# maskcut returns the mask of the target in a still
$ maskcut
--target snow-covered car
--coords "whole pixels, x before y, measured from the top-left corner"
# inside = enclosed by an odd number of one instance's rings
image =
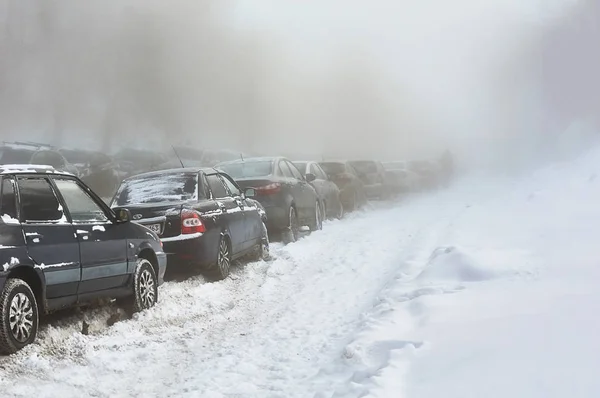
[[[131,222],[130,213],[124,209],[111,210],[92,190],[76,177],[42,165],[11,165],[7,167],[0,166],[1,191],[0,215],[0,353],[13,353],[34,341],[37,334],[40,314],[104,298],[124,298],[132,311],[139,311],[152,307],[157,302],[158,287],[162,282],[166,267],[166,256],[163,252],[159,238],[148,229]]]
[[[248,200],[230,176],[211,168],[180,168],[140,174],[129,178],[123,181],[111,203],[111,207],[126,208],[133,214],[133,220],[147,227],[160,237],[168,257],[169,268],[196,268],[204,270],[215,279],[224,279],[229,275],[231,262],[239,258],[249,256],[259,259],[267,259],[269,252],[269,244],[261,213],[253,201]]]
[[[408,169],[407,161],[391,161],[389,162],[383,162],[382,164],[386,172],[388,180],[391,181],[392,190],[396,193],[400,193],[413,192],[419,190],[419,176],[413,171]]]
[[[288,242],[295,242],[300,236],[301,228],[307,226],[313,231],[322,229],[322,212],[319,198],[315,190],[291,161],[282,157],[258,157],[220,163],[216,167],[223,170],[234,178],[239,186],[244,189],[248,196],[261,202],[266,211],[268,217],[267,226],[270,231],[276,233],[281,233],[284,241]]]

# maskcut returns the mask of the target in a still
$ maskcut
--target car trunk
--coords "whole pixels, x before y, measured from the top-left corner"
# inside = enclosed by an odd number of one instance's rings
[[[121,206],[131,211],[133,221],[148,227],[155,232],[162,238],[177,236],[181,234],[181,212],[185,202],[169,202],[145,204]]]

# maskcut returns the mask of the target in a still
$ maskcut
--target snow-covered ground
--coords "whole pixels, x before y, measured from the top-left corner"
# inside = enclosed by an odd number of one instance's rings
[[[595,151],[575,162],[551,166],[518,180],[476,177],[461,180],[448,190],[413,197],[397,203],[379,205],[341,221],[326,223],[325,229],[288,246],[273,245],[273,261],[252,263],[236,269],[228,280],[206,284],[200,276],[161,287],[159,306],[109,327],[104,326],[111,308],[91,310],[61,319],[43,329],[36,344],[11,357],[0,358],[0,389],[3,397],[152,397],[421,397],[600,397],[598,326],[600,265],[595,234],[600,217],[600,151]],[[80,334],[81,318],[91,322],[90,335]]]

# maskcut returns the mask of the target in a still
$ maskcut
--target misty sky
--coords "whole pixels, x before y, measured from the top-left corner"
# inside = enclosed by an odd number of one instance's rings
[[[5,57],[0,58],[0,132],[5,138],[43,139],[69,145],[83,144],[112,149],[126,145],[147,146],[183,143],[208,148],[228,147],[253,152],[319,157],[412,158],[435,155],[446,147],[471,160],[489,160],[492,153],[501,158],[518,147],[524,155],[536,148],[549,125],[544,120],[552,105],[543,99],[546,82],[540,79],[543,39],[550,27],[559,26],[576,4],[577,0],[471,0],[377,1],[371,2],[343,1],[297,2],[236,0],[231,2],[179,0],[168,2],[157,0],[86,0],[0,0],[1,48]],[[566,119],[583,117],[574,111]]]

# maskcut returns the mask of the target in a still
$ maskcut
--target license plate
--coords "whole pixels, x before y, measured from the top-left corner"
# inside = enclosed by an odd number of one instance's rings
[[[149,224],[145,226],[150,229],[153,232],[157,234],[160,234],[161,229],[161,225],[159,224]]]

